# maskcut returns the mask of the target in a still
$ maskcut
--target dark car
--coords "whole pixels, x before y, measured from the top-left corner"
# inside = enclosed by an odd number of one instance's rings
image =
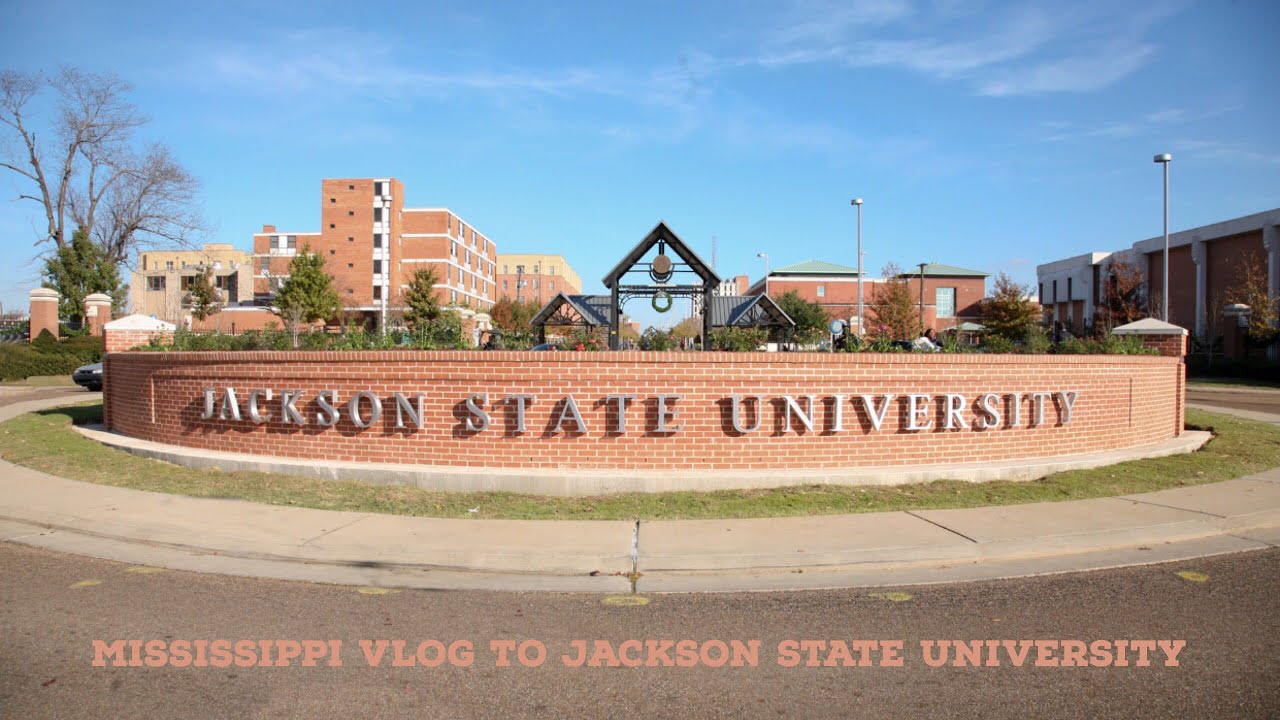
[[[84,387],[93,392],[101,391],[103,388],[103,363],[95,363],[77,368],[72,375],[72,379],[76,384]]]
[[[561,350],[560,344],[555,343],[543,343],[530,348],[531,351],[557,351]]]

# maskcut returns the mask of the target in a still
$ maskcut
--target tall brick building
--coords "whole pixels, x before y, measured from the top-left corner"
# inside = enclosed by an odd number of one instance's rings
[[[256,300],[265,305],[287,276],[290,261],[305,247],[322,256],[346,310],[363,313],[367,320],[380,324],[402,307],[402,293],[418,269],[433,267],[437,274],[436,295],[443,304],[466,306],[482,311],[492,306],[497,298],[496,244],[448,208],[406,208],[404,185],[396,178],[369,178],[361,179],[324,179],[321,188],[321,229],[317,232],[280,231],[272,224],[253,236],[254,288]]]

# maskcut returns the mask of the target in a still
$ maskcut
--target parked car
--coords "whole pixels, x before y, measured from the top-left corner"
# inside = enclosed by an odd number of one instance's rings
[[[543,343],[530,348],[531,351],[558,351],[562,349],[558,343]]]
[[[95,363],[78,367],[72,375],[72,379],[76,384],[84,387],[93,392],[97,392],[103,389],[103,363]]]

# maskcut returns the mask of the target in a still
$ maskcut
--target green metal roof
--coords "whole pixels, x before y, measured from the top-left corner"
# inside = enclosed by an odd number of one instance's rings
[[[924,266],[924,276],[961,277],[988,277],[989,273],[936,263],[929,263]],[[921,272],[918,265],[913,268],[906,269],[901,273],[900,277],[920,276]]]
[[[770,275],[852,275],[856,276],[858,272],[856,268],[841,265],[817,260],[808,260],[796,264],[772,270]]]

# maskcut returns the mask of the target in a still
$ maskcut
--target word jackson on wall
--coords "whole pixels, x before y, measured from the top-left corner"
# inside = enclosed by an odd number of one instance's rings
[[[888,427],[901,432],[950,431],[995,431],[1069,424],[1079,395],[1077,391],[869,394],[735,395],[716,401],[713,410],[727,416],[733,435],[747,435],[760,432],[766,418],[773,416],[775,434],[810,432],[837,434],[853,429],[877,433]],[[413,432],[424,429],[426,416],[426,394],[393,392],[386,399],[367,389],[342,398],[336,390],[318,391],[255,389],[241,395],[232,387],[205,388],[200,420],[333,427],[341,424],[364,430],[394,418],[393,428]],[[525,434],[528,416],[538,411],[549,421],[547,433],[586,434],[599,431],[615,437],[633,431],[670,436],[682,431],[682,395],[658,394],[642,398],[632,394],[608,394],[595,402],[606,410],[606,420],[591,428],[573,394],[542,400],[531,394],[499,394],[473,392],[455,400],[460,427],[468,434],[488,433],[495,415],[506,414],[505,433]],[[635,407],[647,403],[652,411]]]

